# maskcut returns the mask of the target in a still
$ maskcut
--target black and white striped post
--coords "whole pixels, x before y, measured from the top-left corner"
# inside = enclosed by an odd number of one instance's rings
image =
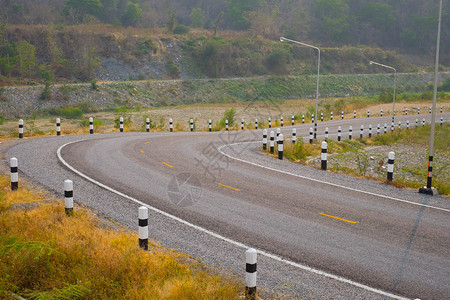
[[[212,130],[212,123],[211,119],[208,120],[208,124],[209,132],[213,131]]]
[[[429,106],[429,114],[431,114],[432,110],[431,106],[430,108]]]
[[[373,125],[369,124],[369,138],[373,137],[372,136],[372,126]]]
[[[330,120],[333,120],[333,112],[331,112],[330,115]]]
[[[443,124],[443,117],[440,117],[440,126],[444,125]]]
[[[349,139],[352,140],[352,126],[349,126]]]
[[[149,132],[150,130],[150,119],[148,118],[146,118],[146,132]]]
[[[388,124],[384,123],[384,134],[388,133],[387,132],[387,125]]]
[[[138,210],[138,225],[139,243],[139,247],[143,249],[144,250],[148,250],[148,238],[149,234],[148,223],[148,208],[144,206],[140,206]]]
[[[283,116],[281,116],[280,119],[280,124],[282,128],[284,124],[283,123]]]
[[[245,291],[245,299],[248,300],[256,300],[256,290],[257,268],[257,253],[255,249],[248,249],[245,253],[246,262]]]
[[[278,159],[281,160],[283,159],[283,147],[284,139],[283,134],[280,134],[277,139],[278,155]]]
[[[124,121],[123,117],[120,117],[120,132],[123,132],[124,131],[123,127],[124,129],[123,125],[124,127]]]
[[[344,113],[345,112],[341,111],[341,120],[345,119],[344,118]]]
[[[18,162],[17,158],[14,157],[10,159],[10,163],[11,179],[11,190],[14,191],[18,189]]]
[[[64,181],[64,189],[65,207],[65,211],[66,215],[71,216],[73,215],[73,182],[70,180],[68,179]]]
[[[323,122],[324,118],[323,117],[323,113],[321,111],[321,122]]]
[[[409,120],[407,120],[406,124],[406,128],[409,129]]]
[[[390,129],[392,133],[394,130],[394,125],[395,125],[393,121],[391,121],[391,126]]]
[[[443,107],[441,105],[440,109],[440,113],[444,112],[443,111]]]
[[[258,119],[255,119],[255,129],[258,129]]]
[[[338,129],[338,141],[341,141],[341,134],[342,136],[341,126],[339,126]]]
[[[419,122],[417,118],[416,117],[415,123],[415,127],[418,127]]]
[[[311,123],[314,123],[315,118],[314,114],[312,114],[311,121]]]
[[[267,129],[264,129],[263,132],[263,150],[266,150],[267,148]]]
[[[61,135],[61,123],[60,118],[57,118],[56,121],[56,135],[59,136]]]
[[[310,128],[309,133],[309,143],[312,144],[313,142],[313,128]]]
[[[370,118],[370,110],[367,110],[367,118]]]
[[[361,125],[360,130],[360,138],[363,138],[364,130],[364,125]]]
[[[321,145],[321,169],[323,170],[327,170],[327,142],[325,141],[323,141]]]
[[[294,115],[292,115],[291,120],[291,125],[294,126],[294,125],[295,121],[294,123],[295,119]]]
[[[381,134],[380,133],[380,124],[377,124],[377,135]]]
[[[418,116],[420,113],[420,107],[418,107],[417,112]]]
[[[402,124],[401,121],[398,121],[398,129],[401,129],[402,128]]]
[[[295,144],[297,140],[296,133],[296,128],[293,128],[292,131],[292,143]]]
[[[241,119],[241,130],[244,130],[244,119]]]
[[[90,134],[93,134],[94,132],[93,121],[93,117],[89,117],[89,128]]]
[[[305,118],[303,114],[302,116],[302,124],[304,124],[305,120]]]
[[[225,120],[226,130],[227,132],[229,129],[228,124],[228,120]]]
[[[270,129],[272,127],[271,120],[270,116],[268,119],[268,123],[270,125],[268,125]]]
[[[173,121],[171,117],[169,120],[169,128],[170,132],[173,132]]]
[[[269,145],[270,149],[270,153],[273,154],[274,152],[274,131],[270,131],[270,143]]]
[[[405,107],[405,115],[408,115],[408,109],[409,108]]]
[[[280,128],[277,128],[276,133],[277,138],[279,136],[281,132]]]
[[[356,117],[356,111],[354,109],[353,116],[355,119]]]
[[[383,117],[383,109],[381,109],[380,112],[380,116]]]
[[[390,153],[389,151],[388,158],[387,175],[387,179],[388,181],[392,181],[393,179],[394,161],[395,157],[395,153],[391,151]]]
[[[19,121],[19,139],[22,139],[23,137],[23,121],[21,118]]]
[[[325,129],[325,139],[328,139],[329,137],[329,130],[327,126]]]
[[[424,117],[422,120],[422,126],[424,127],[426,122]]]
[[[194,129],[194,124],[193,119],[190,119],[190,131],[192,132]]]

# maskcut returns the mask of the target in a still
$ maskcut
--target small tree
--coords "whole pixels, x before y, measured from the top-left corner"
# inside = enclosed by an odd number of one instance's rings
[[[191,26],[193,27],[202,27],[204,23],[205,15],[204,11],[200,8],[196,8],[191,10],[190,18]]]
[[[18,59],[19,67],[18,65],[20,75],[23,77],[27,75],[30,76],[33,74],[33,68],[34,68],[36,64],[35,53],[35,47],[31,44],[25,41],[21,41],[23,42],[20,42],[17,48],[18,55]]]
[[[140,7],[138,3],[136,3],[128,2],[126,9],[123,15],[122,16],[122,22],[123,26],[135,26],[142,17],[143,15],[143,11]]]

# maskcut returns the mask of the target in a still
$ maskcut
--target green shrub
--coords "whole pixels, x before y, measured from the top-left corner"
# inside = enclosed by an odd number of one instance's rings
[[[93,90],[97,90],[95,91],[99,90],[97,83],[97,79],[92,79],[91,84],[91,89]]]
[[[442,84],[438,87],[438,91],[446,92],[450,92],[450,77],[447,77]]]
[[[178,34],[180,35],[189,33],[190,29],[189,27],[181,24],[179,24],[174,28],[173,32],[174,34]]]
[[[48,82],[46,82],[44,88],[41,93],[39,99],[44,100],[49,100],[52,96],[51,88],[50,87],[50,83]]]

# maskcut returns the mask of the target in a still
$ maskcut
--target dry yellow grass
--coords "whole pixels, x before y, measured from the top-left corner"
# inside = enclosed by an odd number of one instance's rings
[[[0,176],[0,274],[0,298],[5,298],[12,292],[30,299],[102,299],[238,299],[243,287],[237,278],[228,274],[214,273],[197,261],[185,255],[163,248],[150,240],[149,251],[143,251],[138,246],[136,233],[122,229],[105,229],[104,225],[90,210],[76,206],[74,217],[65,216],[63,201],[47,197],[42,193],[34,191],[22,183],[18,191],[11,193],[9,178],[5,176]]]

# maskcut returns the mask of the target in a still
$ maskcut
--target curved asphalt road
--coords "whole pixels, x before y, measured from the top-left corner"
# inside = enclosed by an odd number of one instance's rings
[[[407,189],[401,190],[379,183],[321,171],[264,156],[257,152],[260,143],[246,143],[262,139],[260,131],[205,133],[114,134],[42,139],[20,144],[8,150],[8,154],[18,156],[21,172],[47,186],[57,190],[66,176],[75,177],[60,164],[55,164],[55,149],[68,142],[78,141],[62,147],[61,156],[68,165],[91,178],[122,193],[176,217],[232,240],[287,259],[292,263],[287,265],[279,261],[264,265],[265,257],[257,267],[262,286],[308,298],[339,298],[380,299],[385,297],[380,291],[411,298],[432,299],[450,298],[450,204],[441,197],[429,197]],[[221,239],[211,248],[198,248],[205,238],[196,235],[206,235],[180,224],[159,229],[164,238],[155,237],[164,242],[171,239],[165,235],[175,235],[175,247],[209,262],[208,251],[221,257],[230,245]],[[99,199],[77,199],[133,228],[131,219],[123,215],[135,215],[133,202],[108,192],[95,190]],[[377,123],[390,123],[390,117],[380,118],[338,120],[319,124],[319,136],[323,134],[324,127],[328,125],[331,139],[336,136],[337,126],[342,126],[343,138],[347,138],[348,125],[353,125],[353,137],[359,137],[359,125],[365,124],[365,135],[370,122],[375,135]],[[315,278],[304,278],[306,271],[298,268],[295,263],[339,276],[338,281],[314,273]],[[93,195],[88,189],[99,189],[80,177],[79,191],[83,195]],[[297,136],[306,136],[311,124],[297,125]],[[235,269],[243,257],[235,257],[233,264],[222,263],[222,267]],[[405,125],[407,117],[412,124],[416,116],[397,116]],[[282,130],[287,140],[290,136],[291,128],[287,127]],[[374,291],[353,282],[378,289]],[[35,161],[26,160],[29,156],[35,157]],[[160,223],[174,222],[171,218]]]

